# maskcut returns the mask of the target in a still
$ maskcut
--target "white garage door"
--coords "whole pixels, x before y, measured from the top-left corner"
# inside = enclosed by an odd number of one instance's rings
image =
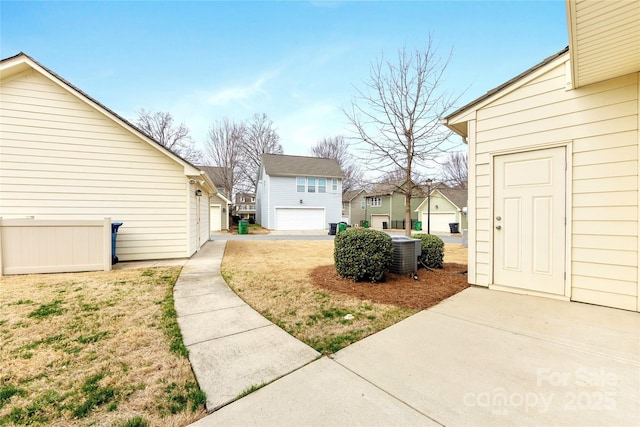
[[[389,215],[372,214],[371,217],[371,227],[375,229],[383,229],[383,222],[387,222],[387,226],[389,229],[391,225],[389,221]]]
[[[456,222],[456,214],[447,212],[448,213],[437,213],[431,212],[430,219],[430,233],[450,233],[449,223],[453,223]],[[426,233],[427,227],[428,216],[426,212],[422,212],[422,228]]]
[[[210,228],[211,232],[221,231],[221,207],[219,206],[211,206],[210,211]]]
[[[325,213],[324,208],[275,208],[275,230],[323,230],[328,228],[328,224],[325,224]]]

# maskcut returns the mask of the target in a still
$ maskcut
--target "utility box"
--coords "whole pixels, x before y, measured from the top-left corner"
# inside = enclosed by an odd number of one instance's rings
[[[392,239],[393,252],[392,259],[391,272],[397,274],[408,274],[417,272],[418,268],[418,258],[421,254],[422,242],[420,239],[415,239],[403,236],[394,236]]]

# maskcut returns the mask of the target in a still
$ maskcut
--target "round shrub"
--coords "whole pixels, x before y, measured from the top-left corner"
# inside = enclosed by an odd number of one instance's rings
[[[369,281],[373,283],[382,281],[385,273],[391,267],[393,250],[391,237],[384,232],[371,229],[355,228],[338,233],[334,241],[334,258],[337,272],[341,277],[351,279],[355,281]]]
[[[438,236],[427,234],[416,234],[412,236],[421,240],[421,246],[422,252],[419,258],[420,262],[430,268],[443,268],[444,248],[444,242]]]

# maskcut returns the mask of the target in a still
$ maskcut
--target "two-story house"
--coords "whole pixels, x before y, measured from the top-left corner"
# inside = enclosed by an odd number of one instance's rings
[[[342,182],[344,175],[335,159],[269,154],[264,154],[259,171],[256,198],[256,222],[268,229],[277,230],[323,230],[328,228],[330,223],[341,222]]]
[[[255,221],[256,213],[256,193],[238,193],[235,197],[235,214],[241,219],[245,219],[251,221],[249,222]]]
[[[367,192],[363,189],[355,190],[346,191],[342,196],[342,221],[352,226],[362,226],[366,218],[366,198]]]
[[[371,227],[377,229],[392,228],[401,229],[405,228],[405,196],[403,193],[403,183],[400,181],[390,181],[376,185],[372,191],[366,195],[366,217]],[[425,193],[420,187],[415,187],[413,193],[410,210],[412,223],[418,220],[417,208],[424,199]]]

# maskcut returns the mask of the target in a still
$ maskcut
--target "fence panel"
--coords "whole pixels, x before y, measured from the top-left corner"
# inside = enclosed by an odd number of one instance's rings
[[[47,220],[25,219],[0,219],[0,275],[43,273],[77,272],[82,271],[111,270],[111,222],[109,217],[102,220]]]

